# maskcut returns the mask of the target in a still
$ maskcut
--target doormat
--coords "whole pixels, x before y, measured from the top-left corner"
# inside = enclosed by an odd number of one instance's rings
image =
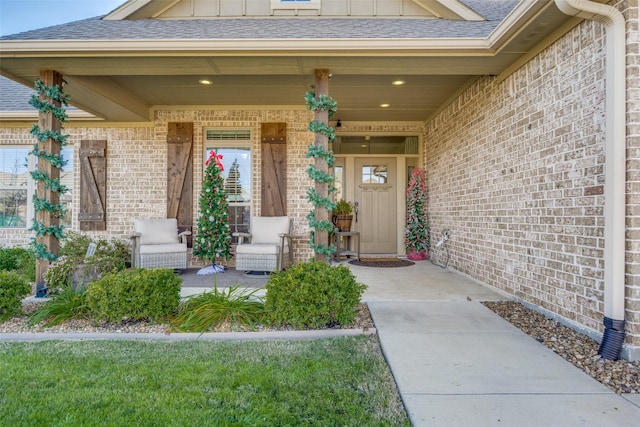
[[[387,268],[399,267],[403,267],[407,266],[414,265],[414,262],[402,259],[394,258],[362,258],[359,260],[352,260],[348,263],[357,266],[374,267]]]

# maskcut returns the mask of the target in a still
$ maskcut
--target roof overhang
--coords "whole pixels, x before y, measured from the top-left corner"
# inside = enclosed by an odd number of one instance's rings
[[[569,18],[558,10],[551,1],[523,1],[485,38],[370,39],[278,39],[64,40],[0,40],[0,74],[31,86],[43,68],[60,71],[69,83],[68,90],[76,107],[110,121],[138,122],[152,119],[152,111],[156,105],[193,106],[247,105],[252,106],[302,104],[304,92],[313,82],[313,71],[318,68],[329,69],[332,74],[331,95],[338,99],[341,120],[424,120],[464,84],[478,76],[499,74],[552,33],[567,23]],[[131,0],[112,13],[112,17],[124,12],[127,7],[154,4],[154,13],[161,13],[160,3],[170,7],[171,0],[163,1]],[[210,77],[214,84],[208,88],[199,87],[197,80]],[[389,82],[398,79],[406,80],[406,87],[392,87]],[[380,109],[382,102],[391,104],[390,108]]]

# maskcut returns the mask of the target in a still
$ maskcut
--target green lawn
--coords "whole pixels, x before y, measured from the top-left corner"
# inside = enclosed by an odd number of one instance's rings
[[[410,426],[375,336],[357,337],[301,341],[217,342],[213,341],[166,342],[146,341],[53,341],[29,343],[0,343],[0,426],[64,425],[69,426],[126,426],[302,426]]]

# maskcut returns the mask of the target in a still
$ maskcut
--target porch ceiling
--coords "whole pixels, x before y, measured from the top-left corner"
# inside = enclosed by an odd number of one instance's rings
[[[144,41],[136,48],[136,41],[128,42],[127,48],[115,41],[0,41],[0,74],[31,87],[42,69],[54,69],[62,73],[69,84],[65,91],[71,95],[73,105],[108,121],[135,122],[152,120],[152,108],[160,106],[243,106],[304,108],[303,95],[313,83],[314,68],[329,69],[333,76],[330,82],[330,93],[338,102],[338,118],[343,121],[423,121],[439,108],[473,77],[498,74],[564,25],[577,22],[558,11],[552,1],[530,11],[501,32],[500,40],[436,40],[433,44],[411,45],[411,40],[399,40],[398,46],[411,46],[405,49],[394,48],[391,40],[377,48],[373,46],[357,49],[355,41],[345,41],[351,48],[329,50],[317,48],[304,50],[294,47],[301,40],[285,41],[282,45],[290,47],[277,51],[273,48],[255,49],[222,49],[218,47],[183,49],[179,46],[165,47],[176,41]],[[210,86],[199,85],[200,78],[212,81]],[[396,80],[406,81],[404,86],[391,85]],[[383,103],[391,105],[386,108],[379,107]]]

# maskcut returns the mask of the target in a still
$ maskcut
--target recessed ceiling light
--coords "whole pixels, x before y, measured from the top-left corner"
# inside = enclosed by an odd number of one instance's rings
[[[401,86],[405,84],[406,82],[403,80],[396,80],[392,82],[392,85],[397,86]]]
[[[390,104],[386,103],[383,103],[381,104],[380,105],[381,108],[386,108],[390,107]]]
[[[200,84],[205,85],[211,85],[212,83],[213,82],[207,79],[200,79],[199,82]]]

